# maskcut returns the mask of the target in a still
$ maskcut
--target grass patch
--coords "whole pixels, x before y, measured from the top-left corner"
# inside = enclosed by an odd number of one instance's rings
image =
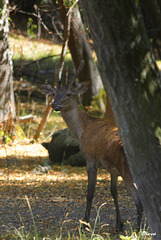
[[[46,40],[40,40],[39,42],[35,40],[32,40],[28,38],[21,35],[16,35],[12,33],[9,40],[10,43],[10,47],[13,55],[14,75],[15,79],[17,80],[20,78],[24,79],[24,78],[33,83],[37,80],[46,80],[53,84],[54,76],[55,63],[59,61],[62,48],[63,47],[59,44],[55,44]],[[69,51],[68,51],[65,58],[65,62],[69,67],[69,75],[74,73],[73,72],[73,65]],[[64,68],[64,73],[65,71],[65,66]]]
[[[61,54],[61,45],[53,44],[53,43],[46,40],[36,41],[37,40],[32,40],[28,38],[21,35],[19,35],[11,34],[9,41],[10,43],[10,47],[12,51],[13,55],[13,60],[19,60],[19,61],[23,59],[24,61],[35,60],[52,55],[57,55]]]

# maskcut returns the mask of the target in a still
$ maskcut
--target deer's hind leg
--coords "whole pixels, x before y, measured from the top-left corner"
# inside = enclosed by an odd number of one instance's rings
[[[123,222],[121,218],[119,207],[118,200],[117,184],[117,176],[114,176],[112,173],[111,176],[111,194],[114,200],[115,207],[116,213],[116,231],[123,231]]]
[[[137,231],[140,231],[141,225],[142,216],[143,212],[143,206],[139,196],[137,188],[134,183],[129,181],[125,181],[126,186],[129,192],[133,198],[134,199],[137,210]]]

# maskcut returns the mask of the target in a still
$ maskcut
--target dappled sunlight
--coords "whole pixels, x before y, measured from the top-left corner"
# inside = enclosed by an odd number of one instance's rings
[[[34,174],[33,171],[36,167],[44,162],[49,157],[47,152],[39,143],[29,144],[21,144],[17,142],[12,145],[2,145],[0,152],[0,225],[0,231],[6,233],[5,228],[11,229],[18,228],[22,226],[21,218],[26,229],[28,230],[32,228],[33,224],[27,203],[26,197],[29,201],[32,209],[38,232],[44,234],[44,230],[55,232],[55,229],[60,229],[63,223],[65,234],[69,231],[73,234],[79,226],[79,220],[83,218],[86,204],[87,182],[88,184],[86,167],[80,167],[62,166],[54,164],[48,173],[40,174]],[[110,193],[110,174],[105,170],[99,168],[95,195],[91,212],[91,226],[95,223],[96,214],[98,209],[102,204],[107,203],[100,212],[101,220],[101,224],[104,226],[103,231],[115,232],[115,212],[113,200]],[[126,190],[123,186],[121,178],[119,178],[119,198],[121,210],[126,219],[135,222],[135,205],[131,198],[127,194]]]
[[[41,156],[42,157],[46,157],[48,156],[48,152],[47,151],[42,145],[37,143],[33,144],[25,144],[16,142],[11,145],[2,145],[0,149],[0,158],[4,158],[7,154],[7,157],[12,156],[22,156],[26,157],[30,156],[31,157],[37,157]],[[23,148],[23,152],[22,150]]]
[[[80,172],[84,172],[83,173],[79,173],[79,171],[72,167],[68,166],[67,169],[68,173],[65,173],[67,168],[61,167],[59,173],[58,171],[50,170],[49,173],[45,174],[39,174],[41,175],[36,174],[28,173],[30,172],[24,173],[17,173],[17,171],[10,173],[9,176],[10,183],[8,184],[12,184],[11,181],[14,181],[14,185],[16,180],[17,182],[17,184],[22,183],[22,181],[27,183],[27,185],[33,184],[36,182],[41,182],[45,181],[45,182],[50,184],[53,182],[60,181],[58,182],[71,181],[78,181],[87,180],[87,176],[86,169],[82,169],[81,167]],[[107,179],[105,180],[110,180],[110,176],[109,173],[100,172],[98,175],[98,179],[97,177],[98,182]],[[0,182],[1,180],[5,181],[7,178],[7,172],[4,172],[3,175],[0,176]],[[68,168],[72,168],[72,172],[68,171]],[[77,172],[78,173],[73,173],[73,172]]]
[[[157,67],[158,65],[159,70],[161,70],[161,61],[156,61]]]
[[[87,180],[87,177],[85,173],[81,174],[77,173],[78,174],[74,173],[73,174],[69,172],[68,173],[62,172],[66,170],[62,168],[64,167],[61,167],[60,172],[52,170],[48,172],[50,173],[44,174],[40,174],[24,173],[16,173],[16,171],[11,173],[9,177],[9,180],[12,181],[17,181],[18,184],[23,182],[25,183],[26,181],[27,185],[35,184],[33,183],[38,182],[36,183],[41,182],[45,181],[45,182],[50,184],[53,182],[60,181],[58,182],[70,181],[75,180],[73,181],[82,180]],[[4,176],[0,176],[0,180],[6,180],[6,174],[8,173],[6,173],[2,175]],[[102,175],[99,179],[100,180],[102,179]],[[8,184],[12,184],[11,182]],[[81,170],[82,172],[82,169]],[[15,182],[14,183],[15,185]]]
[[[0,157],[1,161],[0,162],[0,180],[5,181],[8,175],[10,181],[27,182],[28,184],[32,184],[32,182],[40,182],[44,181],[49,183],[56,181],[62,182],[67,181],[76,181],[87,180],[87,176],[86,167],[77,167],[53,165],[51,170],[47,173],[43,174],[35,174],[32,172],[34,168],[40,164],[42,164],[44,160],[48,159],[48,152],[42,145],[37,143],[31,144],[27,144],[13,143],[13,145],[2,145],[0,149]],[[107,171],[103,169],[99,169],[97,178],[98,182],[105,180],[110,181],[110,175]],[[118,177],[118,181],[122,181],[122,177]],[[7,164],[9,169],[7,171]]]
[[[47,41],[40,41],[38,45],[36,40],[32,40],[28,38],[21,35],[20,34],[17,38],[15,37],[10,37],[9,41],[11,50],[13,54],[13,59],[17,59],[21,58],[27,60],[35,60],[38,58],[40,58],[45,55],[47,56],[52,55],[57,55],[61,53],[61,45],[58,45],[50,42],[46,40]],[[35,59],[32,58],[35,56]]]

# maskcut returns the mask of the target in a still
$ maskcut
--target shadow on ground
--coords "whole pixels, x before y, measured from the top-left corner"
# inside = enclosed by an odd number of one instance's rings
[[[0,163],[0,232],[2,236],[8,236],[16,229],[20,229],[23,225],[27,232],[34,232],[34,227],[32,215],[33,214],[38,234],[44,236],[50,235],[59,237],[62,227],[63,236],[67,236],[69,231],[71,235],[78,235],[79,220],[83,218],[86,201],[86,193],[87,181],[86,168],[82,168],[66,166],[60,166],[56,165],[47,173],[38,175],[31,173],[33,169],[47,158],[47,153],[40,153],[37,149],[37,158],[33,153],[30,157],[25,149],[26,154],[16,155],[14,151],[8,158],[9,166],[9,170],[6,166],[6,161],[2,156]],[[91,213],[91,225],[93,228],[98,210],[101,205],[106,202],[106,204],[101,208],[98,219],[98,227],[99,231],[111,234],[115,234],[115,215],[114,204],[110,192],[110,178],[108,173],[103,170],[99,170],[98,179],[95,196]],[[120,208],[125,224],[129,221],[134,229],[136,225],[136,211],[134,203],[132,199],[127,193],[123,185],[122,181],[119,181],[119,196]],[[36,150],[36,146],[32,145],[30,147]],[[21,146],[21,151],[23,152],[23,146]],[[28,204],[29,201],[31,208],[31,210]]]

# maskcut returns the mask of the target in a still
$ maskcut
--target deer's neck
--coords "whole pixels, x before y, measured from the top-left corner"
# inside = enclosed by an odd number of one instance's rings
[[[80,140],[81,135],[85,128],[87,124],[89,119],[90,119],[90,115],[83,111],[80,107],[75,99],[73,98],[68,105],[69,106],[61,110],[61,114],[64,120],[71,131],[78,140]]]

